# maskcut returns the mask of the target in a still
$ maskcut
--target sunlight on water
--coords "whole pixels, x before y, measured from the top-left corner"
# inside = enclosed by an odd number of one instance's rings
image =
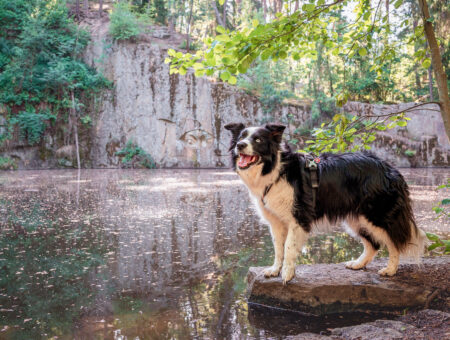
[[[275,327],[269,328],[266,315],[253,311],[250,318],[245,296],[246,283],[245,278],[249,266],[271,265],[273,253],[268,229],[259,220],[249,202],[247,191],[233,172],[214,170],[157,170],[151,171],[83,170],[79,179],[76,171],[55,171],[0,172],[0,338],[32,339],[41,337],[76,338],[152,339],[157,338],[268,338],[282,334],[294,334],[305,330],[286,315]],[[410,185],[418,224],[427,230],[449,236],[448,227],[434,220],[433,205],[443,195],[433,189],[445,181],[449,174],[447,169],[404,169],[404,173]],[[302,264],[341,262],[357,257],[363,248],[345,234],[337,232],[332,235],[320,234],[310,239],[298,262]],[[325,321],[319,327],[328,327]]]

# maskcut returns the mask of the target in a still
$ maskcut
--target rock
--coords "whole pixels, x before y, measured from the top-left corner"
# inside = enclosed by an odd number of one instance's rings
[[[422,266],[407,264],[400,265],[398,273],[393,277],[382,277],[376,272],[385,266],[387,259],[378,259],[371,263],[366,270],[354,271],[345,268],[344,264],[322,264],[297,266],[295,278],[286,285],[282,283],[281,277],[267,279],[263,275],[263,267],[250,267],[248,275],[248,302],[252,303],[298,311],[315,315],[357,311],[398,312],[407,308],[411,309],[427,307],[431,304],[446,304],[449,293],[448,282],[450,282],[450,255],[440,257],[424,258]]]
[[[400,321],[414,326],[427,336],[422,338],[416,336],[415,338],[415,333],[411,334],[408,330],[405,337],[413,339],[441,339],[450,338],[450,314],[445,312],[436,310],[427,309],[412,313],[408,314],[397,319]]]
[[[224,167],[229,165],[229,148],[230,134],[222,127],[229,122],[243,122],[249,124],[260,124],[266,117],[257,98],[242,91],[237,88],[206,77],[196,78],[190,70],[184,77],[178,74],[169,75],[169,65],[164,63],[169,47],[177,47],[141,40],[134,42],[111,42],[106,28],[92,32],[92,41],[85,52],[85,59],[87,63],[100,69],[107,78],[115,83],[114,89],[105,93],[97,113],[90,114],[93,120],[92,139],[90,158],[94,167],[118,167],[117,157],[111,157],[111,145],[120,150],[130,139],[147,152],[160,167]],[[297,126],[309,117],[307,107],[298,105],[288,105],[276,108],[272,114],[275,121],[288,120],[288,114],[292,114]],[[155,27],[151,34],[162,38],[166,36],[167,28]]]
[[[343,111],[359,116],[364,115],[374,115],[385,114],[404,111],[406,116],[410,118],[406,127],[398,127],[384,131],[377,132],[375,141],[371,146],[371,151],[381,158],[386,160],[397,166],[408,167],[450,166],[450,143],[446,134],[442,118],[437,104],[430,104],[422,105],[414,109],[410,109],[417,103],[405,103],[390,105],[369,104],[357,102],[348,102],[343,106]]]
[[[76,159],[76,146],[74,145],[66,145],[56,150],[55,154],[57,158],[64,159],[71,161],[77,160]]]
[[[418,338],[425,335],[415,327],[399,321],[389,320],[377,320],[377,321],[354,326],[333,329],[331,333],[332,335],[331,339],[347,339],[370,340],[385,340],[404,339],[406,333],[414,333]]]

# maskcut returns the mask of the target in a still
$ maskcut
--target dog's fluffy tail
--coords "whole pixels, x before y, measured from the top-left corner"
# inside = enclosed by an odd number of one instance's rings
[[[417,227],[414,221],[410,222],[411,233],[411,237],[408,243],[401,251],[401,257],[409,262],[417,263],[421,263],[421,257],[423,256],[426,244],[427,244],[427,237],[425,232],[421,229]]]

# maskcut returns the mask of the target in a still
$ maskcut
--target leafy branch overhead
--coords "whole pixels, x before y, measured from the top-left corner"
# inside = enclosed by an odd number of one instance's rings
[[[236,75],[245,73],[259,56],[263,61],[270,58],[274,61],[290,57],[296,60],[303,58],[317,58],[317,52],[316,45],[320,43],[327,47],[328,53],[348,60],[357,56],[365,56],[372,49],[374,41],[381,38],[389,28],[386,15],[380,17],[379,12],[382,1],[378,2],[375,7],[371,7],[371,2],[366,0],[356,2],[354,13],[356,17],[355,21],[345,27],[340,27],[340,17],[339,12],[350,2],[342,0],[327,3],[323,0],[319,0],[314,3],[304,4],[300,10],[291,14],[285,14],[277,13],[277,19],[267,24],[262,24],[256,18],[252,22],[252,27],[245,27],[239,30],[231,31],[221,26],[217,27],[218,35],[214,38],[206,38],[206,50],[199,51],[194,54],[177,52],[172,49],[168,51],[166,62],[171,64],[171,73],[185,74],[188,68],[192,67],[195,71],[196,76],[209,75],[219,75],[222,80],[232,84],[236,84]],[[389,45],[374,57],[371,69],[381,73],[381,67],[386,59],[391,59],[395,57],[396,46]],[[418,29],[410,39],[411,42],[423,38],[423,30]],[[425,56],[425,50],[421,49],[416,53],[417,59]],[[394,3],[394,7],[399,7],[403,1],[399,0]],[[428,65],[430,59],[425,59],[423,67]],[[405,19],[400,25],[406,25],[409,21]]]
[[[343,81],[334,94],[333,77],[329,77],[331,96],[335,98],[337,105],[342,106],[357,89],[355,83],[361,82],[360,78],[369,76],[373,73],[376,79],[392,78],[392,64],[399,58],[404,58],[405,54],[417,65],[429,70],[428,75],[430,86],[430,100],[433,100],[430,65],[433,65],[438,89],[442,115],[447,132],[450,136],[450,101],[447,88],[445,71],[440,59],[439,48],[432,27],[433,19],[428,12],[426,0],[410,1],[403,6],[403,0],[389,1],[379,0],[374,2],[369,0],[337,0],[329,2],[322,0],[312,0],[300,6],[298,1],[284,1],[284,8],[277,8],[274,20],[266,23],[261,22],[256,15],[249,23],[243,23],[233,29],[217,25],[217,36],[204,39],[205,49],[194,53],[184,53],[169,49],[165,62],[170,64],[170,72],[183,75],[192,67],[196,76],[215,76],[231,84],[237,84],[240,75],[244,74],[257,63],[266,60],[277,62],[287,59],[301,64],[311,60],[326,60],[326,67],[330,75],[330,59],[340,60],[343,65],[341,74]],[[350,77],[352,65],[360,64],[363,59],[370,65],[367,69],[362,68],[357,77]],[[393,12],[404,13],[410,10],[422,17],[422,25],[419,25],[417,15],[397,15],[395,20],[389,19]],[[416,84],[420,83],[418,72],[416,72]],[[322,66],[318,66],[319,77],[321,72]],[[399,89],[391,88],[392,93]],[[294,2],[296,6],[293,11],[292,6]],[[317,97],[317,86],[314,91]]]

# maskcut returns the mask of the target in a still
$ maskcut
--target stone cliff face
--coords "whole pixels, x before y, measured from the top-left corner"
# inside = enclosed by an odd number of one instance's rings
[[[104,96],[99,112],[95,116],[90,157],[94,167],[116,167],[119,163],[119,158],[114,154],[130,140],[136,143],[151,155],[160,167],[222,167],[228,165],[229,133],[222,128],[229,122],[243,122],[249,124],[260,124],[266,119],[258,99],[254,97],[225,84],[206,78],[195,78],[192,73],[185,76],[169,75],[169,66],[164,63],[167,47],[155,36],[148,41],[112,43],[108,41],[107,31],[103,28],[92,34],[93,41],[86,52],[86,60],[91,64],[103,70],[105,76],[114,82],[115,88]],[[284,106],[275,113],[275,120],[284,121],[288,113],[292,114],[297,123],[303,123],[309,115],[307,108],[300,106]]]
[[[310,118],[310,107],[301,105],[283,105],[266,116],[257,98],[229,85],[207,78],[195,78],[191,72],[184,76],[169,74],[169,67],[164,61],[169,47],[179,46],[183,37],[177,34],[170,34],[165,27],[154,27],[152,32],[141,36],[137,42],[113,42],[108,33],[108,20],[105,16],[102,21],[88,24],[92,40],[85,53],[86,62],[100,70],[115,86],[106,92],[86,109],[93,121],[92,127],[80,126],[80,150],[83,167],[117,168],[122,160],[115,154],[129,142],[133,142],[150,154],[159,167],[225,167],[229,165],[228,150],[230,134],[222,127],[231,122],[242,122],[249,125],[261,124],[267,121],[289,122],[287,131],[288,135]],[[372,147],[372,152],[398,166],[414,167],[429,166],[450,166],[450,146],[437,105],[430,104],[408,112],[411,119],[406,127],[378,133],[377,138]],[[74,142],[64,140],[56,127],[51,127],[39,145],[31,146],[19,138],[18,128],[14,134],[14,138],[0,148],[0,155],[10,157],[22,168],[47,168],[76,166]],[[390,113],[412,108],[412,103],[393,105],[377,105],[349,102],[342,108],[346,112],[358,115]],[[5,128],[5,121],[0,107],[0,134]]]
[[[391,130],[381,131],[377,133],[377,138],[372,146],[372,151],[380,157],[398,166],[409,167],[446,166],[450,166],[450,143],[445,131],[444,125],[437,104],[428,104],[414,108],[418,104],[412,103],[406,103],[391,105],[386,105],[368,104],[356,102],[349,102],[343,107],[344,111],[354,115],[379,115],[404,111],[410,119],[406,127],[398,127]]]

